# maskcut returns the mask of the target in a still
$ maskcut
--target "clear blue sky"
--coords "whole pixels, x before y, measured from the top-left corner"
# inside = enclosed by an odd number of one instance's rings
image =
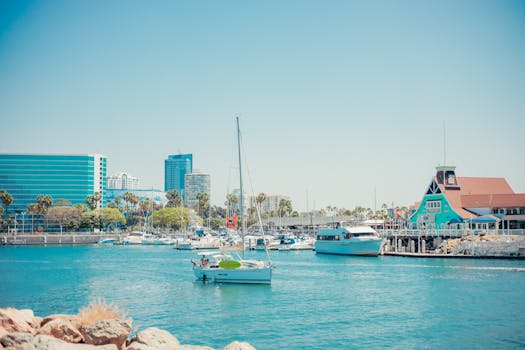
[[[240,115],[249,169],[256,192],[290,195],[296,208],[304,211],[308,192],[309,208],[331,206],[352,208],[358,205],[374,208],[374,187],[377,193],[377,204],[407,205],[420,200],[437,164],[443,164],[443,122],[446,126],[446,162],[457,166],[457,176],[505,177],[516,192],[525,192],[525,1],[87,1],[22,1],[0,0],[0,152],[27,153],[107,153],[110,172],[126,171],[140,178],[144,187],[163,188],[163,161],[168,154],[194,153],[194,166],[212,175],[212,204],[223,204],[227,188],[234,188],[235,115]]]

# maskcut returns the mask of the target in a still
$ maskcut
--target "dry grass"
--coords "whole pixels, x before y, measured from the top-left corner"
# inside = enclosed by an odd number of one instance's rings
[[[110,319],[119,319],[127,321],[131,324],[131,319],[128,319],[125,311],[120,309],[117,305],[105,303],[107,302],[103,299],[99,299],[91,302],[87,307],[80,309],[78,315],[81,326],[85,326],[98,321]]]

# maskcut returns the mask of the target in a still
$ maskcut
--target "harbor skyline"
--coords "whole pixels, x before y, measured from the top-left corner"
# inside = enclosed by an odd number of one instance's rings
[[[4,134],[0,146],[2,153],[107,154],[109,172],[126,171],[141,179],[142,188],[163,188],[164,159],[171,154],[192,153],[195,167],[211,174],[212,204],[224,206],[226,192],[237,187],[234,116],[240,116],[248,170],[256,192],[290,195],[298,211],[329,206],[352,208],[358,205],[373,208],[375,204],[409,205],[421,199],[438,163],[456,165],[458,176],[504,177],[516,192],[525,193],[525,163],[521,159],[525,104],[525,45],[525,8],[521,2],[465,2],[417,3],[318,2],[206,3],[156,2],[152,4],[122,2],[102,3],[76,2],[3,1],[0,7],[0,112]]]

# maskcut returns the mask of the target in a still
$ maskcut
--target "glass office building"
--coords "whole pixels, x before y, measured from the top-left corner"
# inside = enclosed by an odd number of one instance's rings
[[[184,200],[184,188],[185,174],[192,173],[193,169],[192,154],[180,154],[178,155],[169,155],[165,162],[165,192],[176,189]]]
[[[200,172],[196,171],[195,173],[185,174],[185,192],[184,201],[185,205],[190,206],[197,206],[198,202],[197,195],[200,193],[206,193],[210,199],[211,194],[210,175]]]
[[[59,198],[67,199],[73,204],[81,203],[85,204],[86,197],[98,192],[102,195],[101,206],[106,207],[106,169],[107,157],[99,154],[87,155],[48,155],[26,154],[0,154],[0,190],[5,190],[13,196],[13,204],[7,208],[9,214],[25,212],[29,204],[35,203],[38,195],[50,195],[54,201]]]

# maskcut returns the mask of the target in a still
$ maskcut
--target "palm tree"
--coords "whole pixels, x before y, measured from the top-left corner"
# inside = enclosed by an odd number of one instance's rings
[[[180,207],[182,204],[182,199],[179,192],[176,190],[169,190],[166,194],[167,201],[168,201],[166,205],[168,207]]]
[[[47,195],[40,195],[37,197],[37,201],[38,209],[40,213],[45,215],[50,207],[52,206],[53,202],[53,200],[51,196]]]
[[[230,216],[232,215],[234,211],[233,207],[238,203],[238,197],[232,194],[227,194],[226,199],[227,197],[227,201],[225,202],[225,206],[226,204],[228,208],[228,216]]]
[[[262,211],[261,208],[262,203],[266,200],[266,194],[262,192],[258,194],[256,198],[256,202],[258,206],[260,211]]]
[[[8,207],[13,203],[13,199],[12,195],[7,192],[3,190],[0,190],[0,200],[3,204],[5,208],[5,209],[3,212],[4,216],[5,214],[6,216]]]
[[[199,216],[206,217],[207,217],[206,213],[208,212],[209,204],[209,197],[207,193],[199,192],[201,193],[197,193],[196,197],[198,201],[198,203],[199,211],[202,211],[203,213],[201,216],[199,212],[199,215]]]

